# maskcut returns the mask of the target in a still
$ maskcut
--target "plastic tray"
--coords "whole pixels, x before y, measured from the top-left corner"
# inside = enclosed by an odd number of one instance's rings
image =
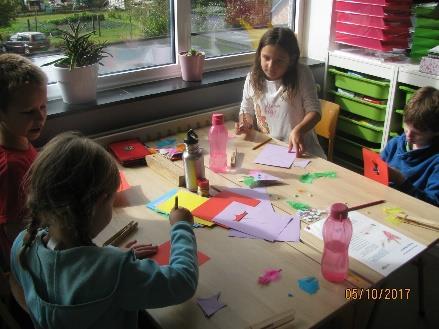
[[[382,51],[391,51],[395,49],[404,49],[408,48],[408,39],[395,39],[387,41],[370,38],[360,37],[362,36],[356,36],[339,32],[336,31],[336,37],[335,41],[338,43],[342,43],[363,48],[372,49]]]
[[[400,84],[399,89],[405,93],[405,104],[407,104],[413,95],[416,91],[417,89],[412,88],[407,86],[401,85]]]
[[[432,39],[439,39],[439,29],[423,28],[417,27],[414,32],[414,35],[417,37]]]
[[[439,20],[430,18],[427,18],[415,17],[415,25],[416,27],[427,28],[439,29]]]
[[[375,145],[372,147],[369,145],[363,145],[364,143],[362,144],[345,137],[338,135],[335,138],[335,142],[334,144],[335,150],[348,155],[352,157],[353,158],[361,160],[363,159],[362,152],[362,147],[366,147],[372,150],[377,153],[379,153],[380,149],[380,145]]]
[[[336,20],[339,22],[349,23],[358,25],[371,27],[378,28],[401,27],[409,28],[411,25],[411,20],[409,15],[403,16],[395,16],[389,15],[385,17],[380,17],[349,13],[341,12],[336,12]]]
[[[384,29],[357,25],[338,22],[336,24],[336,31],[349,34],[370,38],[382,40],[392,40],[395,38],[403,38],[408,39],[409,35],[409,27],[392,27]]]
[[[379,99],[387,99],[388,97],[390,82],[386,80],[382,81],[368,78],[355,76],[338,70],[334,68],[330,68],[328,71],[334,75],[335,85],[340,88],[355,92],[364,95]]]
[[[337,130],[347,134],[352,135],[364,140],[374,143],[381,143],[383,132],[383,126],[375,126],[363,121],[345,116],[346,115],[339,115],[338,125],[337,126]]]
[[[377,121],[384,121],[386,113],[386,105],[380,105],[371,103],[358,99],[337,93],[338,92],[332,92],[334,95],[334,99],[335,103],[339,104],[341,108],[347,112],[353,113],[372,120]]]
[[[400,3],[399,1],[394,3],[393,2],[386,5],[385,6],[381,5],[365,4],[361,3],[340,1],[337,0],[335,7],[336,11],[346,12],[367,15],[382,17],[391,14],[401,14],[410,15],[411,9],[411,3]]]

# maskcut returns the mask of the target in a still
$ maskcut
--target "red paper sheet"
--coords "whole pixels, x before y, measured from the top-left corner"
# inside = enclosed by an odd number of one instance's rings
[[[363,154],[364,170],[364,176],[374,180],[387,186],[388,186],[389,182],[388,175],[388,166],[386,162],[381,159],[379,154],[372,151],[372,150],[365,148],[362,149]]]
[[[158,247],[158,251],[155,255],[150,258],[154,260],[160,265],[169,265],[170,251],[171,245],[169,240]],[[198,250],[197,255],[198,261],[198,265],[200,266],[206,262],[211,258]]]
[[[201,218],[209,221],[213,221],[213,218],[227,207],[231,202],[236,202],[255,207],[260,203],[260,200],[251,198],[246,196],[235,193],[228,191],[222,191],[211,198],[192,211],[193,216]]]

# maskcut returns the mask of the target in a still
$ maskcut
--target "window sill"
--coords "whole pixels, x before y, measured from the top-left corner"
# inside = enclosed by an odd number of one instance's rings
[[[189,82],[183,81],[180,77],[125,87],[98,92],[96,103],[92,103],[77,105],[71,105],[63,103],[62,99],[52,100],[48,102],[48,119],[63,117],[72,114],[78,114],[81,112],[97,110],[111,106],[121,105],[144,100],[151,98],[169,95],[220,85],[237,81],[244,80],[251,67],[250,66],[214,71],[204,73],[202,82]],[[324,62],[306,58],[301,58],[300,62],[311,67],[324,65]]]

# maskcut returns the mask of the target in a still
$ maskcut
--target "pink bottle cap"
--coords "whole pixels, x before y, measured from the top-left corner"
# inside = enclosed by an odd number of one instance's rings
[[[330,216],[335,219],[346,219],[347,217],[348,212],[348,208],[345,204],[341,203],[334,203],[336,204],[332,204],[330,210]]]
[[[219,125],[224,123],[224,115],[220,113],[214,113],[212,116],[212,125]]]

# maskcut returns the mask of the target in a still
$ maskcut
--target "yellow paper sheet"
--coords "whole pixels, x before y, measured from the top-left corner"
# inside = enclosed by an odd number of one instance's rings
[[[178,202],[179,206],[184,207],[191,211],[193,210],[208,200],[208,198],[202,197],[194,193],[187,191],[183,190],[179,190],[176,194],[167,200],[159,204],[156,209],[164,213],[169,214],[173,208],[175,200],[175,196],[178,196]],[[214,223],[194,216],[194,221],[199,224],[211,227]]]

